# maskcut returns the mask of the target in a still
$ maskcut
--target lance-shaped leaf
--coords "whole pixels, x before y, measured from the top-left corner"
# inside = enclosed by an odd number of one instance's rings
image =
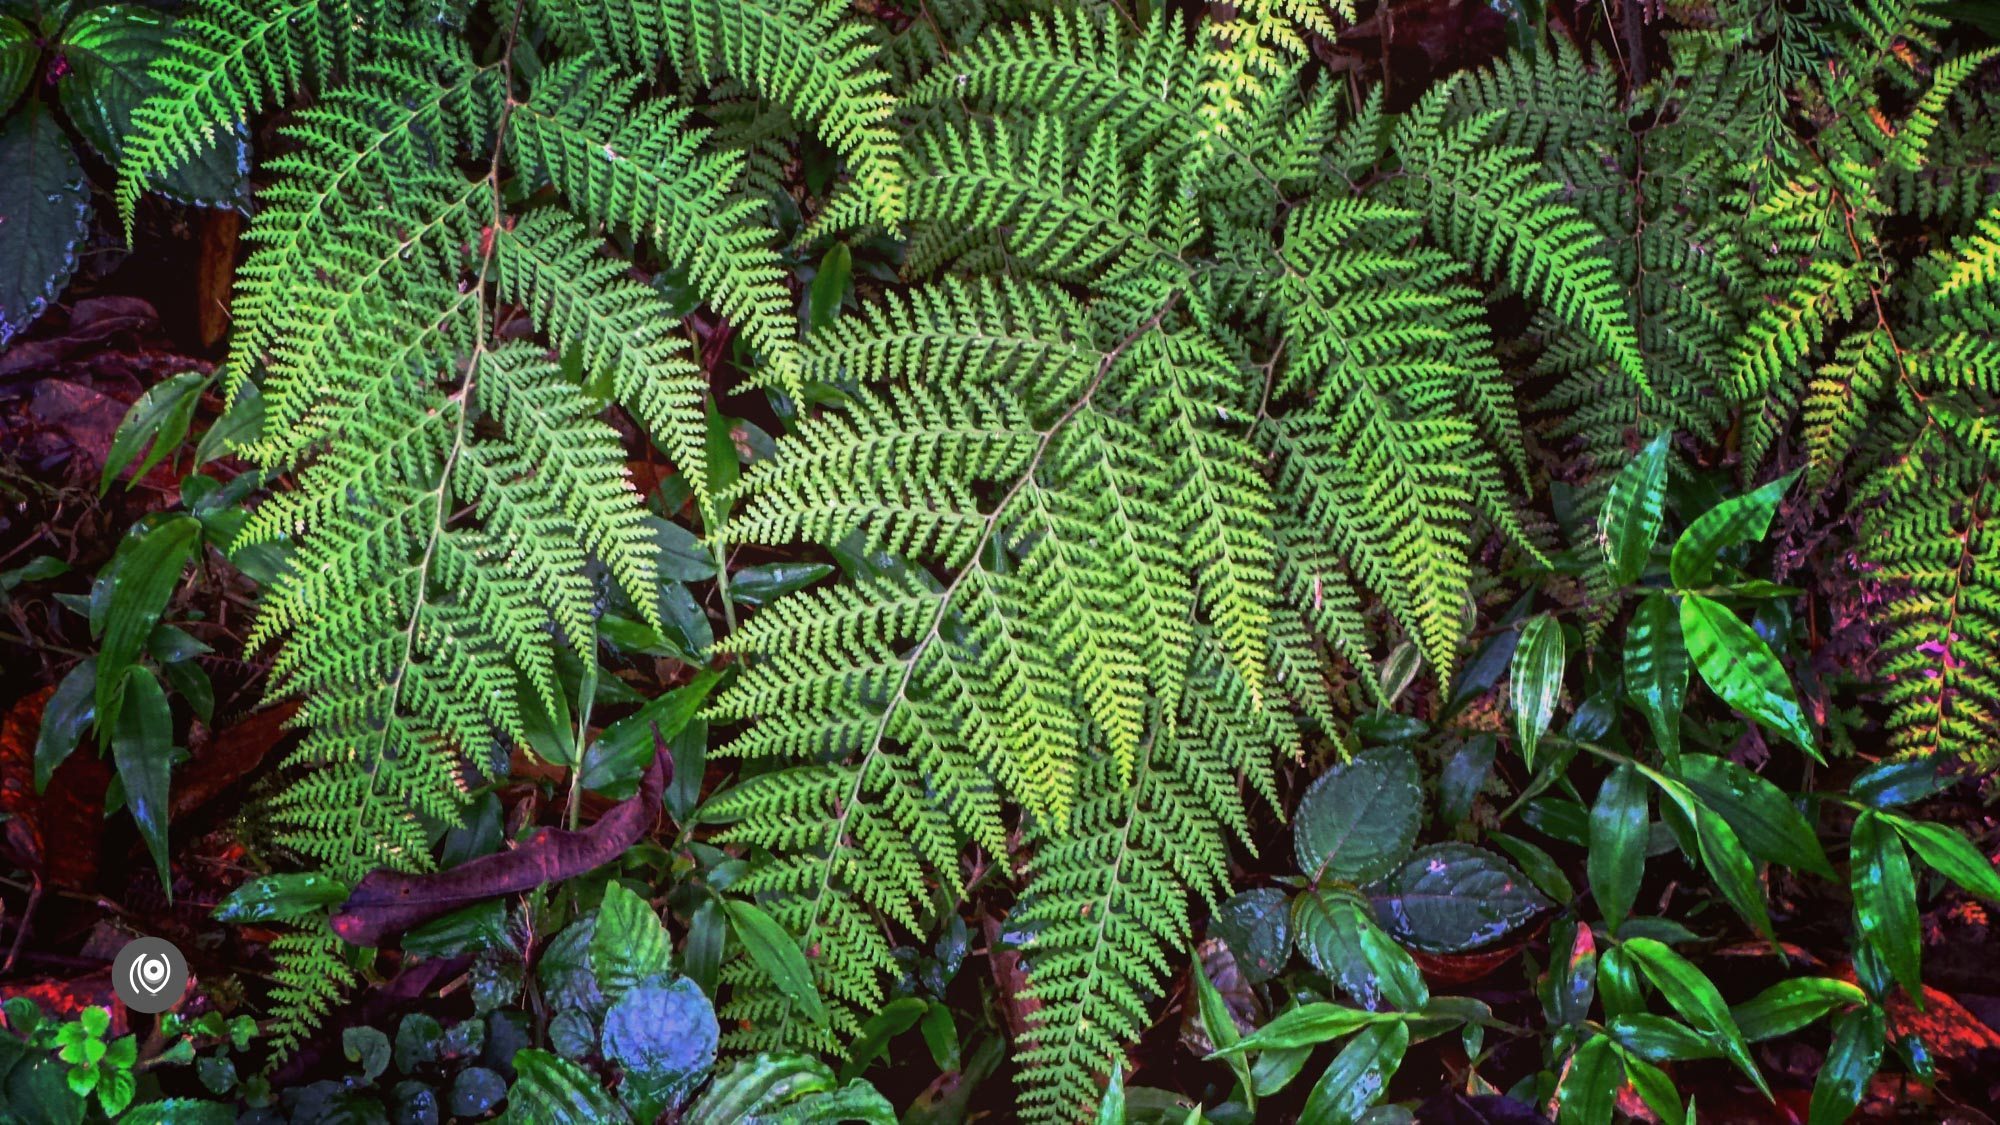
[[[1614,934],[1635,903],[1644,869],[1649,817],[1649,789],[1645,780],[1630,763],[1620,763],[1603,782],[1590,817],[1590,845],[1586,863],[1592,890],[1607,923]]]
[[[1715,567],[1722,551],[1738,544],[1762,540],[1782,498],[1798,475],[1796,471],[1742,496],[1727,499],[1699,517],[1683,532],[1673,547],[1670,562],[1671,577],[1676,586],[1684,590],[1706,587],[1713,582]]]
[[[1887,965],[1893,977],[1920,1009],[1924,1003],[1921,976],[1921,940],[1913,874],[1907,852],[1895,833],[1874,811],[1864,811],[1857,817],[1850,842],[1852,891],[1858,924],[1862,934]]]
[[[1567,644],[1560,624],[1552,615],[1542,614],[1529,621],[1524,627],[1513,657],[1510,687],[1517,738],[1525,759],[1532,768],[1538,741],[1552,723],[1561,690]]]
[[[1617,587],[1632,584],[1643,572],[1663,520],[1667,477],[1666,455],[1670,432],[1663,431],[1644,447],[1637,456],[1620,470],[1611,485],[1599,519],[1599,536],[1611,585]]]
[[[1771,648],[1729,608],[1706,597],[1690,594],[1682,596],[1680,618],[1686,645],[1702,678],[1726,703],[1780,734],[1816,759],[1822,761],[1792,684]]]
[[[1689,680],[1690,662],[1683,637],[1679,613],[1670,596],[1660,590],[1649,591],[1635,607],[1625,638],[1623,671],[1626,694],[1638,705],[1668,762],[1676,761],[1680,751],[1680,722]]]

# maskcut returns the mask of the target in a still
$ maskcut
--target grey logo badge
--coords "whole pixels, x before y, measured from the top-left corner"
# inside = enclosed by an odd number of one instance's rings
[[[121,948],[114,961],[112,975],[115,992],[128,1008],[141,1013],[161,1013],[179,1003],[188,982],[188,966],[180,951],[170,941],[155,937],[140,937]]]

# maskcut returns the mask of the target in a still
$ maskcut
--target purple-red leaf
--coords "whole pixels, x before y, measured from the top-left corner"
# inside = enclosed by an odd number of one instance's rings
[[[421,875],[378,869],[365,876],[330,920],[334,932],[357,946],[378,946],[388,937],[478,901],[523,891],[585,873],[618,857],[657,823],[671,764],[655,730],[655,756],[642,778],[639,793],[615,805],[589,828],[577,831],[543,827],[512,849],[472,860],[449,870]]]

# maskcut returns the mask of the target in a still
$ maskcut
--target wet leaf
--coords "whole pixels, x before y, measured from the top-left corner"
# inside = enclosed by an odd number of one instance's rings
[[[626,1095],[642,1118],[650,1119],[680,1103],[704,1077],[716,1058],[720,1029],[709,1000],[693,982],[681,977],[670,983],[651,981],[632,988],[613,1004],[604,1020],[601,1036],[603,1055],[623,1068],[629,1088]]]
[[[1715,568],[1722,551],[1740,544],[1761,541],[1784,495],[1798,475],[1796,471],[1746,494],[1724,500],[1695,520],[1681,535],[1672,549],[1670,568],[1674,584],[1683,591],[1707,587],[1715,580]]]
[[[1296,809],[1293,832],[1295,857],[1301,871],[1314,878],[1366,883],[1389,873],[1408,852],[1422,817],[1422,799],[1416,763],[1406,748],[1386,746],[1367,750],[1321,775],[1307,790]]]
[[[1850,785],[1850,793],[1855,799],[1878,808],[1891,808],[1933,796],[1954,784],[1957,778],[1946,755],[1935,754],[1927,757],[1896,759],[1879,763],[1858,774]]]
[[[1313,1088],[1299,1117],[1300,1125],[1349,1125],[1359,1122],[1366,1110],[1380,1099],[1400,1063],[1411,1038],[1408,1025],[1398,1022],[1364,1028],[1341,1050]]]
[[[347,1061],[360,1064],[363,1081],[372,1082],[387,1070],[392,1056],[391,1044],[384,1033],[373,1027],[348,1027],[342,1033],[342,1049]]]
[[[514,1057],[516,1079],[510,1098],[509,1113],[542,1125],[609,1125],[630,1122],[630,1116],[605,1089],[600,1080],[576,1064],[545,1051],[530,1048],[518,1051]]]
[[[689,681],[652,699],[635,713],[606,727],[585,751],[581,782],[587,790],[619,798],[628,797],[655,754],[655,726],[660,739],[671,741],[692,721],[723,676],[706,668]]]
[[[1210,933],[1224,941],[1232,953],[1245,980],[1254,984],[1272,979],[1283,967],[1292,949],[1292,922],[1288,896],[1277,888],[1261,888],[1236,895],[1225,901],[1210,923]]]
[[[834,568],[830,564],[798,562],[776,562],[747,567],[730,575],[730,599],[740,605],[759,608],[784,595],[807,587],[831,574]]]
[[[132,404],[115,432],[100,475],[99,493],[103,494],[143,449],[148,451],[132,473],[128,488],[138,483],[151,469],[177,450],[186,436],[203,390],[211,378],[198,372],[189,371],[172,376],[151,387]]]
[[[1229,1047],[1218,1050],[1217,1057],[1245,1052],[1308,1047],[1338,1039],[1370,1024],[1401,1020],[1399,1013],[1373,1012],[1325,1002],[1316,1002],[1303,1005],[1281,1014]]]
[[[1660,942],[1645,938],[1632,938],[1621,944],[1621,949],[1675,1010],[1699,1031],[1705,1032],[1730,1060],[1768,1096],[1769,1089],[1755,1065],[1722,997],[1708,977],[1687,959]]]
[[[1836,1020],[1832,1043],[1813,1089],[1809,1114],[1809,1125],[1841,1125],[1859,1105],[1871,1079],[1879,1068],[1884,1045],[1885,1031],[1882,1011],[1870,1004],[1848,1011]]]
[[[672,971],[672,946],[665,928],[650,903],[616,879],[606,885],[590,947],[592,963],[602,993],[614,1002],[642,981]]]
[[[74,750],[95,716],[96,658],[84,658],[63,678],[43,710],[34,756],[34,783],[37,794],[45,792],[55,771]]]
[[[914,1026],[934,1008],[932,1004],[918,997],[905,996],[889,1001],[863,1022],[840,1073],[840,1081],[856,1079],[886,1051],[891,1040]],[[939,1007],[943,1011],[949,1016],[949,1010]]]
[[[1680,752],[1680,724],[1689,679],[1690,663],[1682,632],[1679,611],[1666,593],[1653,589],[1640,600],[1627,627],[1623,656],[1624,689],[1645,717],[1668,762],[1675,762]]]
[[[39,37],[29,26],[11,14],[0,14],[0,114],[11,109],[32,78],[40,55]]]
[[[112,737],[113,758],[129,809],[153,858],[164,893],[172,900],[172,880],[168,866],[169,775],[173,763],[172,714],[163,689],[150,670],[139,665],[128,669],[121,691],[125,702]]]
[[[1818,841],[1816,832],[1781,789],[1761,776],[1730,760],[1709,755],[1689,755],[1682,760],[1681,777],[1698,800],[1726,820],[1744,847],[1755,858],[1834,879],[1835,875]]]
[[[1666,455],[1671,432],[1663,431],[1645,446],[1634,459],[1623,466],[1611,484],[1599,520],[1600,540],[1611,585],[1617,587],[1631,584],[1643,573],[1664,517],[1667,472]]]
[[[1591,1038],[1573,1055],[1558,1090],[1558,1125],[1611,1125],[1616,1107],[1618,1090],[1625,1078],[1623,1062],[1614,1051],[1610,1040],[1601,1035]]]
[[[825,1023],[827,1013],[813,980],[810,968],[795,939],[757,905],[728,898],[724,904],[732,929],[755,963],[800,1010],[812,1023]]]
[[[1856,820],[1850,842],[1850,870],[1857,921],[1862,935],[1879,954],[1901,988],[1921,1006],[1921,940],[1913,874],[1906,849],[1878,812],[1863,811]]]
[[[852,254],[846,242],[836,242],[822,259],[809,288],[807,322],[810,329],[820,329],[831,323],[838,314],[844,297],[851,287]]]
[[[97,663],[96,700],[100,737],[107,737],[119,720],[118,702],[127,669],[138,659],[182,576],[183,565],[199,544],[200,523],[191,516],[175,517],[121,543],[111,568],[104,632]]]
[[[1513,657],[1510,685],[1510,695],[1514,713],[1516,736],[1525,761],[1533,768],[1538,741],[1551,725],[1561,692],[1566,653],[1566,643],[1560,623],[1550,614],[1542,614],[1530,620],[1524,627]]]
[[[260,876],[247,881],[226,897],[215,908],[212,915],[216,920],[229,923],[254,923],[293,920],[343,902],[349,894],[349,888],[343,883],[326,875],[309,873],[288,873]]]
[[[1620,763],[1603,782],[1591,813],[1587,867],[1593,894],[1613,935],[1635,904],[1644,871],[1650,807],[1649,786],[1630,763]]]
[[[1995,864],[1984,855],[1961,833],[1945,825],[1921,821],[1885,813],[1878,816],[1896,831],[1927,865],[1969,893],[2000,905],[2000,871],[1996,871]]]
[[[4,347],[37,319],[68,283],[77,263],[78,247],[88,234],[90,204],[83,172],[60,125],[38,99],[30,98],[0,121],[0,192],[0,349]]]
[[[1779,733],[1815,759],[1822,761],[1790,680],[1769,645],[1725,605],[1691,593],[1682,597],[1680,616],[1683,634],[1693,662],[1705,682],[1729,705]]]
[[[1369,892],[1377,917],[1400,942],[1430,952],[1460,952],[1493,942],[1550,905],[1513,866],[1497,856],[1471,845],[1446,843],[1420,849],[1397,871]]]
[[[1747,1042],[1757,1042],[1789,1034],[1808,1025],[1831,1010],[1867,1003],[1866,993],[1852,983],[1826,978],[1801,978],[1779,982],[1731,1010],[1731,1017]]]
[[[1410,954],[1394,943],[1349,894],[1325,889],[1302,893],[1293,905],[1299,946],[1316,969],[1334,979],[1358,1004],[1373,1011],[1384,997],[1397,1008],[1408,1011],[1420,1009],[1429,998],[1423,978]]]

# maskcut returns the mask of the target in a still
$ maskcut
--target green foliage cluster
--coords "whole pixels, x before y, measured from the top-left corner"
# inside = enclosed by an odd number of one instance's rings
[[[1991,189],[1991,51],[1955,49],[1953,26],[1920,0],[1681,6],[1658,74],[1633,74],[1551,32],[1500,63],[1392,102],[1308,62],[1326,13],[1254,4],[1229,20],[1139,19],[1096,5],[943,5],[907,26],[882,26],[815,0],[430,3],[201,0],[177,26],[119,145],[121,211],[257,115],[291,106],[250,233],[223,382],[273,494],[210,541],[268,573],[252,644],[275,649],[271,694],[300,697],[303,737],[270,804],[278,845],[316,872],[259,883],[235,919],[281,923],[273,1046],[299,1045],[362,967],[326,915],[369,870],[428,871],[484,817],[517,746],[576,771],[572,795],[633,785],[640,726],[588,739],[603,647],[737,666],[700,717],[672,723],[682,843],[708,849],[681,975],[653,909],[620,885],[536,952],[536,973],[583,961],[597,997],[552,1052],[518,1052],[510,1113],[646,1118],[684,1101],[707,1068],[632,1038],[630,1005],[699,1007],[737,1062],[689,1112],[757,1114],[802,1091],[864,1121],[888,1112],[855,1076],[891,1036],[936,1008],[903,992],[909,940],[951,926],[970,883],[997,875],[1017,889],[1004,940],[1025,962],[1029,1021],[1013,1051],[1024,1120],[1120,1119],[1124,1052],[1154,1018],[1206,913],[1268,980],[1298,948],[1325,986],[1246,1035],[1199,965],[1192,978],[1204,1032],[1238,1082],[1218,1120],[1286,1089],[1316,1043],[1346,1040],[1306,1101],[1312,1120],[1359,1120],[1413,1041],[1456,1030],[1477,1060],[1492,1013],[1431,991],[1407,949],[1452,953],[1486,945],[1554,907],[1546,1067],[1517,1092],[1600,1122],[1627,1081],[1664,1121],[1688,1116],[1661,1063],[1719,1056],[1763,1084],[1744,1044],[1833,1016],[1836,1042],[1813,1117],[1843,1118],[1882,1059],[1883,1004],[1921,988],[1911,853],[1973,894],[2000,892],[1991,864],[1957,834],[1908,815],[1890,761],[1839,793],[1796,798],[1732,761],[1696,706],[1817,759],[1834,746],[1787,674],[1794,590],[1766,580],[1761,544],[1780,515],[1844,504],[1868,578],[1888,593],[1880,640],[1890,749],[1923,763],[1990,758],[2000,723],[2000,485],[1991,398],[2000,386],[2000,219]],[[1833,875],[1812,817],[1850,814],[1857,983],[1798,979],[1734,1008],[1684,954],[1686,926],[1634,915],[1646,857],[1678,849],[1755,935],[1775,940],[1758,865]],[[135,540],[149,558],[85,680],[100,732],[167,708],[143,646],[160,626],[155,586],[215,530],[190,513]],[[1436,789],[1445,824],[1466,819],[1507,735],[1529,777],[1487,842],[1415,843],[1425,817],[1418,753],[1456,742]],[[1292,815],[1297,872],[1231,898],[1233,850],[1269,811]],[[481,1014],[520,995],[529,957],[498,901],[482,908]],[[135,409],[121,467],[185,434],[191,380]],[[621,417],[672,464],[676,499],[650,514],[629,480]],[[1521,578],[1565,606],[1533,615],[1530,596],[1472,646],[1483,602]],[[1511,729],[1464,740],[1452,722],[1505,676]],[[1594,920],[1547,849],[1514,832],[1513,815],[1554,842],[1585,849]],[[775,440],[722,414],[722,397],[762,390],[785,429]],[[1280,768],[1330,747],[1341,761],[1284,811]],[[734,778],[697,806],[711,723]],[[719,641],[684,583],[713,580],[729,633]],[[739,547],[833,558],[825,563],[731,566]],[[1722,447],[1746,487],[1725,499],[1708,457]],[[795,150],[812,193],[809,223],[787,187]],[[1559,528],[1527,511],[1555,475]],[[599,962],[607,916],[627,934],[614,967]],[[1425,720],[1395,713],[1422,671]],[[802,295],[789,281],[807,246],[820,265]]]

